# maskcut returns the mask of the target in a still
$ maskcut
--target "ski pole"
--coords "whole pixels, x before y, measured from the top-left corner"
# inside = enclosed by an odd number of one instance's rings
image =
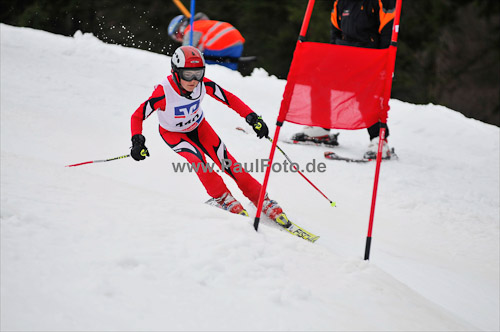
[[[312,186],[324,197],[329,201],[332,207],[336,207],[336,203],[331,200],[304,175],[296,166],[282,149],[277,145],[276,144],[277,149],[281,152],[294,168],[308,183]],[[236,127],[236,130],[242,131],[243,133],[248,134],[248,133],[244,128],[240,127]],[[273,140],[270,137],[266,136],[266,137],[272,144]]]
[[[312,186],[324,197],[329,201],[332,207],[336,207],[336,202],[334,202],[327,197],[323,192],[306,177],[297,167],[296,164],[291,161],[291,160],[283,150],[277,145],[276,146],[276,147],[285,157],[299,174]],[[272,143],[273,141],[271,137],[266,136],[267,139]]]
[[[100,160],[89,161],[75,164],[69,165],[64,166],[66,167],[73,167],[87,164],[96,163],[107,162],[115,160],[122,159],[130,157],[130,154],[126,154],[128,155],[125,155],[108,159]]]
[[[178,8],[187,18],[191,18],[191,14],[187,9],[182,3],[180,0],[172,0],[174,3]]]

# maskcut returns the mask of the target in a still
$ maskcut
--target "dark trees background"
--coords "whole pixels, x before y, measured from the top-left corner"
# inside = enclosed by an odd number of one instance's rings
[[[403,0],[395,77],[392,95],[396,99],[419,104],[431,103],[444,105],[477,119],[500,126],[500,0]],[[78,30],[92,33],[105,42],[144,49],[159,53],[170,55],[178,45],[168,38],[166,31],[171,18],[181,13],[171,0],[143,0],[131,1],[105,0],[101,1],[59,0],[1,0],[1,22],[17,26],[25,26],[71,36]],[[254,63],[243,67],[239,70],[246,75],[255,67],[263,67],[271,74],[281,78],[286,78],[295,45],[307,4],[307,0],[197,0],[197,12],[204,12],[212,19],[230,22],[241,31],[246,40],[244,55],[256,55],[259,59]],[[329,42],[330,29],[329,19],[333,0],[316,0],[307,37],[310,41]],[[190,0],[182,0],[185,6],[189,9]]]

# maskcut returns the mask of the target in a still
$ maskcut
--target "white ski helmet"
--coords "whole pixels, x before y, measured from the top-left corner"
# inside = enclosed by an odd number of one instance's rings
[[[181,78],[184,80],[189,81],[196,80],[200,82],[202,81],[205,73],[205,60],[200,50],[192,46],[180,46],[175,51],[171,59],[171,70],[173,75],[174,81],[181,91],[181,95],[184,95],[182,87],[180,83]]]
[[[179,69],[190,68],[205,68],[205,61],[203,56],[200,50],[192,46],[181,46],[177,48],[172,56],[171,61],[172,70],[175,74]]]

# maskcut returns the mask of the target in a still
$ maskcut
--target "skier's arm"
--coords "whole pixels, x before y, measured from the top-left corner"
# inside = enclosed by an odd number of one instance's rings
[[[254,113],[254,111],[240,99],[236,96],[228,91],[222,88],[214,82],[207,78],[204,78],[203,81],[205,85],[207,94],[208,94],[215,99],[224,104],[238,113],[241,117],[246,118],[250,113]]]
[[[383,49],[384,48],[388,48],[390,45],[392,34],[392,28],[394,20],[395,14],[395,0],[386,0],[382,1],[383,6],[380,8],[379,13],[380,26],[379,27],[380,39],[380,43],[379,48]]]
[[[229,107],[234,110],[243,117],[246,121],[254,130],[259,138],[267,137],[269,132],[268,128],[263,119],[259,116],[248,106],[236,96],[220,87],[214,82],[207,78],[204,78],[204,83],[206,87],[207,94],[208,94],[217,100],[223,103]]]
[[[143,121],[153,113],[157,109],[165,109],[165,97],[162,85],[157,85],[153,93],[150,98],[139,106],[132,115],[131,120],[131,132],[132,136],[142,133],[143,125]]]
[[[335,0],[333,8],[331,14],[331,28],[330,26],[331,31],[330,38],[330,42],[331,44],[335,44],[337,39],[342,39],[342,32],[339,25],[338,18],[338,0]]]

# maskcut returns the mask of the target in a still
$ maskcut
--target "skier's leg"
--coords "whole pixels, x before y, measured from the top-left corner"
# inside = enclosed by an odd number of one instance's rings
[[[191,139],[199,145],[208,156],[227,174],[232,177],[242,192],[249,200],[255,204],[258,200],[261,187],[261,184],[256,180],[247,172],[243,168],[227,150],[226,146],[215,132],[208,122],[205,119],[199,126],[197,131],[188,134]]]
[[[382,158],[390,158],[391,152],[388,142],[387,138],[389,135],[389,129],[386,123],[377,122],[368,128],[367,128],[370,138],[370,142],[366,151],[363,157],[366,159],[375,159],[377,155],[378,150],[379,138],[379,132],[381,128],[386,128],[386,133],[382,148]]]
[[[389,135],[389,129],[387,123],[377,122],[375,124],[367,128],[370,137],[370,141],[379,136],[380,127],[381,128],[385,128],[386,130],[385,138],[387,139]]]
[[[224,144],[219,137],[205,119],[200,125],[196,133],[192,132],[189,135],[192,140],[199,143],[206,154],[210,156],[219,167],[224,168],[225,173],[233,178],[244,195],[257,207],[261,188],[261,184],[256,180],[247,172],[243,168],[229,152]],[[291,225],[279,204],[275,201],[270,199],[266,193],[262,210],[269,218],[286,227]],[[228,167],[223,167],[229,165]]]
[[[206,190],[209,196],[216,198],[220,197],[228,190],[222,178],[217,174],[215,170],[210,170],[207,164],[206,158],[202,150],[197,144],[190,139],[186,133],[171,132],[160,127],[160,134],[166,143],[168,145],[177,153],[183,157],[194,167],[198,167],[196,173]]]

